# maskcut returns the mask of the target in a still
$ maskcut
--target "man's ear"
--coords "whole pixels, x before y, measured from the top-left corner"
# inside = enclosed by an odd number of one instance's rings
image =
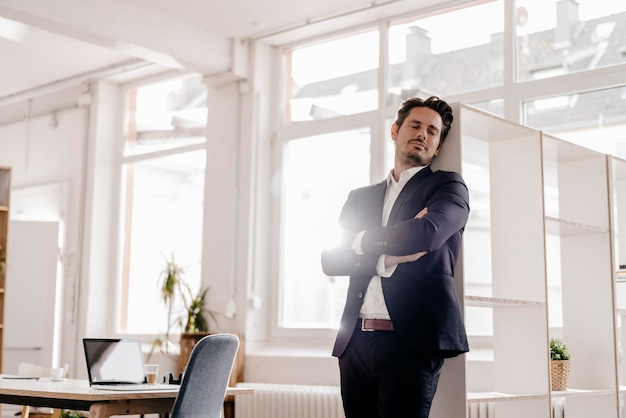
[[[443,140],[442,142],[440,137],[440,140],[436,150],[434,156],[437,156],[441,150],[443,144]]]
[[[395,142],[397,138],[398,131],[398,127],[396,123],[393,123],[391,126],[391,136],[393,141]]]

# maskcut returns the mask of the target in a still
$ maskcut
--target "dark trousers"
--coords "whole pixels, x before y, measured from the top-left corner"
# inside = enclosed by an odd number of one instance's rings
[[[346,418],[427,418],[429,413],[444,360],[443,356],[437,353],[417,353],[408,350],[393,331],[362,331],[357,327],[346,350],[339,360],[342,396]]]

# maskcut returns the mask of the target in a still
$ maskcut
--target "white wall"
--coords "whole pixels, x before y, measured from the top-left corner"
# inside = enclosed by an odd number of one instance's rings
[[[81,90],[79,86],[54,95],[53,99],[46,97],[35,99],[30,103],[24,102],[0,111],[6,119],[0,120],[0,165],[12,166],[12,188],[24,188],[35,186],[53,184],[67,184],[67,211],[64,215],[65,221],[65,250],[62,255],[65,277],[63,278],[64,288],[62,298],[62,340],[61,362],[70,362],[74,357],[73,344],[66,344],[73,341],[77,316],[75,292],[79,285],[80,267],[79,235],[83,201],[83,158],[87,133],[87,109],[76,106],[76,100]],[[8,243],[10,247],[12,239],[10,233]]]

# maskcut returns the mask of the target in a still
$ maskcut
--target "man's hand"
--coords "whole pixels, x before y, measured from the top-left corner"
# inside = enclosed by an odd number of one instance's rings
[[[390,266],[409,262],[413,262],[417,260],[429,252],[427,251],[423,251],[412,254],[403,256],[399,256],[385,255],[385,268]],[[415,215],[414,219],[420,219],[424,217],[428,212],[428,208],[426,207],[419,212]]]
[[[385,255],[385,266],[386,268],[390,266],[399,264],[404,263],[413,262],[417,260],[429,252],[427,251],[422,251],[409,255],[401,256],[397,256]]]
[[[414,219],[420,219],[424,217],[428,212],[428,208],[426,207],[419,212],[419,213],[415,215]]]

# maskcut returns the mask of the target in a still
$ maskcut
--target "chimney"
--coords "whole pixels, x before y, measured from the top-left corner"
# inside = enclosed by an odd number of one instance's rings
[[[432,57],[431,39],[427,31],[417,26],[413,26],[409,28],[410,32],[406,38],[406,53],[407,61],[404,69],[405,73],[404,80],[418,80],[421,78],[424,67],[427,65]]]
[[[557,11],[555,33],[555,43],[557,47],[563,47],[571,45],[576,32],[580,28],[579,9],[578,11],[579,5],[576,0],[560,0],[556,2]]]

